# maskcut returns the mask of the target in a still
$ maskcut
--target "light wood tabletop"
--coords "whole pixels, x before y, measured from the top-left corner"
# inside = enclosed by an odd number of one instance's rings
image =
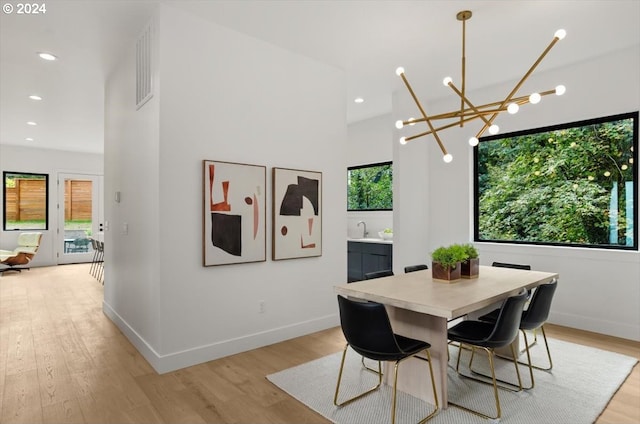
[[[481,266],[479,276],[472,279],[463,279],[450,283],[432,279],[431,269],[335,286],[336,293],[378,302],[383,304],[449,319],[455,318],[490,305],[516,294],[524,288],[530,289],[558,278],[558,273],[534,271],[526,271],[508,268]]]

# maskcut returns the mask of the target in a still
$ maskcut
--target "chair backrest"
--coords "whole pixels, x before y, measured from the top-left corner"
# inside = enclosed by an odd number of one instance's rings
[[[529,330],[537,328],[544,324],[548,318],[553,297],[557,287],[557,280],[553,280],[552,282],[538,286],[535,290],[532,297],[527,310],[523,312],[520,328],[524,330]]]
[[[428,269],[428,266],[425,264],[419,264],[417,265],[405,266],[404,271],[406,273],[413,272],[417,271],[424,270]]]
[[[91,241],[89,238],[79,238],[74,240],[74,244],[78,247],[83,247],[88,246]]]
[[[28,254],[34,254],[38,251],[39,247],[42,237],[43,233],[39,232],[26,232],[19,235],[17,241],[18,246],[14,251]]]
[[[521,319],[525,303],[527,299],[527,293],[524,289],[520,294],[507,298],[503,303],[499,311],[498,317],[496,321],[492,332],[485,341],[485,345],[489,347],[501,347],[509,345],[517,336],[520,327]]]
[[[378,359],[385,355],[396,354],[400,351],[398,346],[384,305],[374,302],[367,302],[352,300],[338,295],[338,300],[342,330],[347,342],[357,352],[363,356],[373,359]]]
[[[493,262],[492,265],[494,267],[512,268],[516,269],[525,270],[531,270],[531,266],[530,265],[522,264],[518,264],[499,262]]]
[[[393,276],[394,274],[392,270],[381,270],[383,271],[378,271],[367,273],[364,276],[365,280],[373,279],[378,278],[390,276]]]

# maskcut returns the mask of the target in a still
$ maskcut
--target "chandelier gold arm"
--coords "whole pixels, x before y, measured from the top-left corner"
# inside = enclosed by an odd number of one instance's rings
[[[400,75],[400,76],[415,102],[422,115],[424,120],[428,125],[441,150],[443,153],[443,155],[447,155],[448,153],[436,131],[433,126],[430,119],[427,117],[426,113],[423,108],[403,72]]]
[[[460,127],[464,127],[464,121],[462,117],[464,110],[464,101],[466,90],[466,25],[466,21],[471,18],[472,12],[467,10],[459,12],[456,16],[458,20],[462,21],[462,47],[461,70],[461,74],[462,78],[461,83],[461,97],[460,110],[461,114],[460,123]]]
[[[476,115],[489,115],[503,112],[507,110],[506,106],[498,107],[504,102],[500,101],[495,101],[484,105],[476,106],[477,112],[472,109],[465,109],[461,112],[456,110],[454,111],[431,116],[429,120],[434,121],[445,119],[450,119],[467,116],[472,116],[472,117],[464,120],[465,123],[481,117]],[[529,95],[525,95],[511,99],[511,102],[516,103],[520,106],[529,103]],[[406,121],[402,121],[403,126],[407,126],[413,124],[421,122],[425,122],[424,118],[414,118]],[[451,124],[436,128],[436,131],[453,127],[459,125],[459,121],[458,123]],[[538,93],[542,96],[546,96],[551,94],[555,94],[556,90],[554,89]],[[431,134],[431,130],[427,132],[421,133],[419,135],[426,135]],[[411,138],[407,137],[406,140],[409,141],[417,136]],[[486,110],[482,109],[493,108]]]
[[[484,115],[477,107],[473,105],[463,93],[454,85],[452,81],[448,81],[448,85],[461,99],[462,103],[460,113],[460,126],[462,127],[464,122],[463,117],[465,114],[464,104],[466,103],[473,112],[475,112],[487,125],[488,121]]]
[[[548,53],[560,39],[557,35],[553,39],[547,47],[521,79],[516,85],[505,99],[501,102],[501,107],[508,103],[511,99],[524,83],[533,72],[535,69]],[[479,138],[493,122],[500,113],[496,113],[489,118],[488,123],[485,123],[481,129],[475,137]]]

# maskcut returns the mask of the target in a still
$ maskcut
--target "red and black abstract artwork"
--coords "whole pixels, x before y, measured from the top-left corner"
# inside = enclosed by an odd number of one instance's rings
[[[273,205],[274,222],[273,227],[273,250],[272,255],[274,260],[316,256],[321,256],[322,227],[321,222],[321,192],[322,176],[321,172],[297,170],[281,168],[273,168],[273,190],[274,194]]]
[[[262,261],[266,260],[265,195],[266,168],[263,166],[204,160],[204,209],[203,262],[204,266]]]

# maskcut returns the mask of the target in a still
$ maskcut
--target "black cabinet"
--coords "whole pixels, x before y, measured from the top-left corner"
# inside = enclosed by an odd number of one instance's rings
[[[392,269],[392,251],[393,245],[389,243],[375,243],[348,241],[348,282],[351,282],[363,280],[366,273],[377,271]]]

